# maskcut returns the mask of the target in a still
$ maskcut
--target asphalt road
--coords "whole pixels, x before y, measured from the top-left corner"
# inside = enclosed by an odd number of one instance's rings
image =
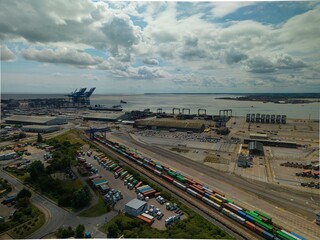
[[[91,231],[92,235],[96,237],[106,238],[106,235],[98,230],[101,225],[105,223],[105,216],[109,220],[116,215],[117,215],[117,211],[112,211],[101,216],[92,218],[80,217],[76,215],[79,213],[70,212],[58,206],[48,198],[43,196],[38,193],[27,187],[17,179],[1,169],[0,168],[0,173],[1,177],[7,179],[10,184],[18,191],[24,188],[28,188],[32,193],[31,202],[35,205],[45,214],[46,222],[42,227],[28,237],[32,239],[39,239],[44,237],[51,233],[55,232],[59,227],[66,226],[70,226],[74,228],[79,224],[85,225],[87,231]]]
[[[251,208],[260,209],[273,217],[277,217],[277,222],[288,229],[297,231],[306,236],[312,236],[313,240],[320,236],[320,229],[310,219],[315,219],[315,209],[317,209],[316,200],[312,207],[309,194],[302,195],[276,185],[263,183],[256,181],[248,181],[232,174],[227,174],[202,164],[197,163],[192,160],[171,152],[165,150],[156,146],[139,142],[132,138],[127,134],[120,134],[115,135],[126,145],[137,148],[142,153],[146,152],[157,160],[162,161],[170,166],[178,169],[186,174],[204,182],[224,192],[237,202],[245,203]],[[314,196],[315,199],[320,196]],[[305,204],[308,202],[309,206]]]

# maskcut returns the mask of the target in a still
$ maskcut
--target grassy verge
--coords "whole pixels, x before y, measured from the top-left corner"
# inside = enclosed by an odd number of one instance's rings
[[[138,219],[127,216],[122,214],[115,217],[110,221],[99,228],[99,230],[109,235],[108,237],[116,238],[122,236],[122,234],[124,238],[173,238],[180,239],[184,238],[201,239],[232,239],[232,237],[197,214],[192,211],[190,215],[187,219],[177,222],[165,230],[159,230],[154,228]]]
[[[33,204],[32,207],[34,213],[34,217],[21,224],[14,227],[7,232],[13,239],[21,239],[25,238],[40,228],[45,222],[45,217],[43,213],[36,207]]]
[[[85,144],[86,143],[82,140],[81,135],[82,133],[79,131],[75,129],[72,129],[67,132],[62,134],[55,137],[53,138],[61,142],[65,141],[69,141],[72,144],[77,144],[77,143],[81,144]]]
[[[106,204],[102,197],[99,197],[99,199],[98,203],[90,208],[83,211],[79,214],[79,216],[84,217],[97,217],[102,215],[110,211],[111,210],[109,205]]]

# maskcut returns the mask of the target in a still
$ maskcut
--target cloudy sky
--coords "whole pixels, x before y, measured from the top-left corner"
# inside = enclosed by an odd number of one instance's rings
[[[22,93],[66,93],[80,87],[97,87],[96,93],[105,94],[119,93],[126,94],[133,94],[149,92],[213,92],[320,92],[320,5],[318,1],[272,2],[235,2],[231,3],[209,2],[115,2],[68,0],[1,0],[0,5],[1,73],[1,93],[17,92]]]

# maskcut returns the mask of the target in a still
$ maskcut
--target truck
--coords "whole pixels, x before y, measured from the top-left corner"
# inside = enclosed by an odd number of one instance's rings
[[[2,204],[6,204],[11,203],[14,201],[15,201],[16,197],[17,196],[12,196],[8,197],[2,201]]]

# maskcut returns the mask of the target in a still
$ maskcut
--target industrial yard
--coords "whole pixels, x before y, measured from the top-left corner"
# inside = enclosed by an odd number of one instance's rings
[[[160,185],[197,210],[203,211],[209,205],[217,210],[210,209],[206,215],[216,224],[222,223],[230,233],[237,234],[241,238],[262,236],[267,239],[272,239],[271,235],[278,236],[282,228],[293,231],[311,239],[319,235],[319,229],[315,222],[316,214],[319,209],[319,141],[318,137],[319,127],[318,121],[293,119],[278,115],[271,116],[270,123],[261,119],[258,113],[249,117],[232,116],[232,109],[221,109],[218,115],[208,115],[204,109],[199,109],[197,114],[192,114],[184,109],[174,108],[172,113],[164,113],[160,107],[157,112],[152,112],[148,109],[142,111],[120,112],[105,111],[105,107],[89,108],[90,98],[77,92],[68,95],[67,107],[52,109],[50,116],[45,114],[40,107],[28,107],[28,101],[22,103],[23,115],[34,114],[27,118],[19,114],[15,108],[1,112],[6,116],[2,121],[4,137],[2,145],[1,158],[5,160],[5,166],[12,171],[26,168],[36,160],[41,160],[45,167],[50,166],[44,157],[51,158],[45,151],[51,151],[50,146],[43,145],[33,146],[27,143],[35,140],[39,134],[48,139],[58,136],[70,130],[79,132],[72,136],[78,138],[82,133],[85,141],[93,143],[102,151],[112,155],[117,160],[101,159],[101,153],[84,145],[82,151],[91,153],[80,157],[79,165],[86,163],[80,170],[75,167],[69,173],[55,173],[50,176],[65,181],[79,178],[83,183],[88,184],[94,193],[98,193],[113,210],[106,215],[114,216],[118,210],[122,213],[130,212],[127,204],[134,199],[140,199],[131,206],[139,206],[144,209],[137,217],[159,230],[166,230],[169,222],[176,218],[182,220],[188,218],[181,211],[167,210],[166,204],[158,202],[159,192],[147,184],[140,186],[139,180],[134,178],[122,163],[149,178],[155,186]],[[254,209],[272,217],[274,225],[266,226],[267,220],[263,223],[256,222],[245,214],[254,214]],[[219,206],[209,201],[212,194],[211,190],[223,199]],[[161,170],[154,176],[149,174],[155,170],[155,162],[159,165],[172,170]],[[220,211],[228,218],[215,217],[215,210]],[[133,159],[127,155],[133,152],[138,155]],[[195,182],[186,183],[183,177]],[[255,217],[260,220],[265,218],[260,215]],[[143,166],[136,166],[140,162],[145,162]],[[103,234],[97,230],[96,235]],[[74,142],[72,138],[65,139]],[[22,160],[17,159],[23,155]]]

